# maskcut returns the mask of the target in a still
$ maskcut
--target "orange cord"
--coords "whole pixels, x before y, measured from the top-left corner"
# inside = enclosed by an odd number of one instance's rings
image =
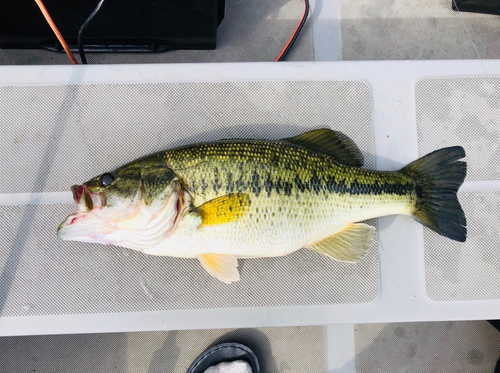
[[[275,60],[275,62],[278,62],[292,41],[296,34],[298,30],[306,15],[307,11],[307,5],[305,2],[304,7],[304,12],[295,30],[288,41],[284,48],[283,48],[281,52]]]
[[[66,53],[70,59],[73,64],[77,65],[78,63],[76,59],[69,48],[62,35],[55,24],[43,3],[42,0],[35,0],[46,20],[50,26],[56,36],[63,47]]]

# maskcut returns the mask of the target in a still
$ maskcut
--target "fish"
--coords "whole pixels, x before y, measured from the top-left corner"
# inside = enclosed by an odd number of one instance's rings
[[[398,171],[376,171],[363,168],[363,155],[353,140],[342,133],[328,128],[323,128],[280,140],[226,140],[182,146],[143,157],[71,188],[78,209],[61,223],[57,232],[60,239],[120,246],[152,255],[198,259],[202,267],[213,277],[228,284],[239,280],[238,259],[285,256],[300,249],[309,249],[338,261],[353,263],[358,262],[367,254],[376,229],[363,221],[389,215],[408,215],[435,232],[458,242],[464,242],[467,236],[466,219],[456,195],[466,176],[465,150],[459,146],[439,149],[409,164]]]

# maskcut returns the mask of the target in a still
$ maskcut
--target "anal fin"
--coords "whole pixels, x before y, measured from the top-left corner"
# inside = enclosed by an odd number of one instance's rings
[[[373,238],[375,231],[375,227],[362,223],[353,223],[348,225],[345,229],[308,247],[310,249],[339,261],[355,263],[362,259],[367,253]]]
[[[238,281],[240,278],[238,268],[238,262],[236,257],[230,255],[216,254],[206,254],[198,256],[198,258],[202,266],[210,275],[227,284]]]

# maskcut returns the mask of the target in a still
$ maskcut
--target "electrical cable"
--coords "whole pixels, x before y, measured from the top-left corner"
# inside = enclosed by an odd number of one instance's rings
[[[83,44],[83,33],[85,29],[95,16],[101,7],[104,1],[105,0],[100,0],[93,12],[92,12],[80,28],[78,34],[78,44],[79,52],[82,63],[83,64],[87,64],[86,58],[84,53]]]
[[[302,17],[299,22],[294,32],[281,52],[275,60],[275,62],[282,61],[285,57],[293,45],[301,31],[305,23],[308,16],[309,10],[309,0],[304,0],[304,11]]]
[[[61,44],[66,53],[73,64],[77,65],[78,63],[76,59],[71,51],[68,46],[64,38],[58,29],[47,10],[42,1],[43,0],[35,0],[36,3],[39,7],[46,20],[54,33]]]

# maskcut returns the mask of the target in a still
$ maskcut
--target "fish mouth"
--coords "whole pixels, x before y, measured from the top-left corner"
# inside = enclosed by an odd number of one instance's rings
[[[70,215],[59,225],[57,233],[61,239],[71,239],[75,240],[75,233],[71,231],[72,226],[79,221],[84,220],[88,217],[93,216],[97,218],[101,209],[106,205],[106,200],[103,193],[91,193],[85,183],[81,185],[73,185],[71,188],[74,200],[77,205],[77,211],[73,214]],[[97,211],[97,215],[93,213]],[[91,242],[87,240],[86,242]]]
[[[101,208],[106,205],[104,195],[101,193],[91,193],[88,188],[86,184],[80,185],[72,185],[71,189],[73,193],[73,198],[78,206],[78,212],[88,212],[92,211],[96,208]]]

